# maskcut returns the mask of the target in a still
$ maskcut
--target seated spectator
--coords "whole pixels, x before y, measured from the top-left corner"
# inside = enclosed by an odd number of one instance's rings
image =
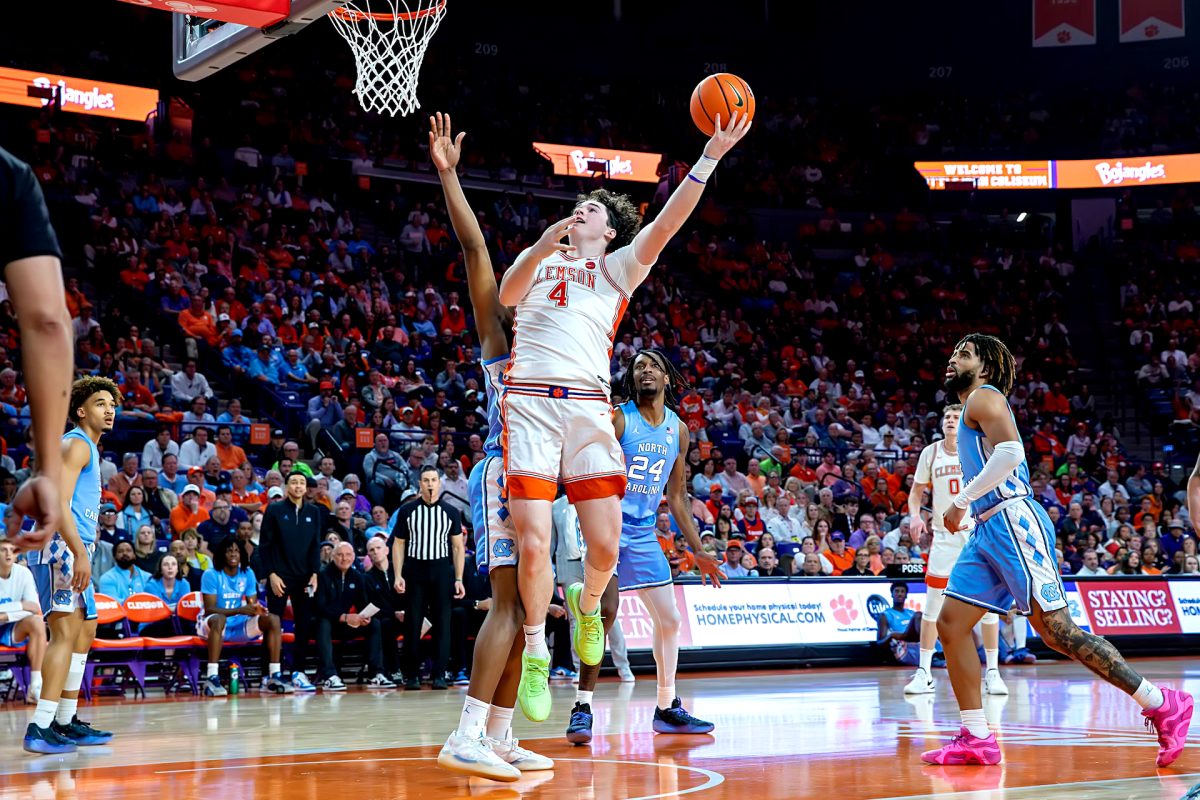
[[[359,614],[372,602],[365,575],[355,564],[354,548],[347,542],[340,542],[334,546],[332,559],[320,572],[318,582],[318,602],[317,639],[319,665],[318,684],[326,691],[343,691],[345,687],[334,662],[333,638],[343,641],[362,636],[367,640],[368,673],[374,676],[368,682],[368,689],[393,689],[397,685],[384,674],[380,621],[373,616],[368,618]]]
[[[147,592],[163,600],[174,612],[180,599],[193,591],[187,579],[180,575],[180,566],[176,557],[167,552],[159,561],[151,580],[147,586]]]
[[[142,470],[151,469],[157,471],[163,469],[163,460],[168,455],[179,456],[179,445],[171,439],[171,428],[167,425],[160,425],[156,431],[155,437],[146,443],[142,450],[141,463]]]
[[[800,564],[800,569],[797,575],[801,577],[810,578],[818,578],[823,577],[821,557],[812,551],[804,554],[803,560],[799,562]]]
[[[125,529],[118,527],[118,512],[114,503],[106,502],[99,507],[99,519],[97,531],[98,539],[113,544],[122,540],[132,541],[132,534]]]
[[[136,531],[145,524],[154,527],[157,534],[157,521],[154,516],[145,505],[145,491],[143,486],[138,485],[130,488],[123,497],[121,510],[118,515],[118,521],[119,527],[127,531]]]
[[[187,336],[194,340],[201,341],[213,348],[219,347],[221,343],[214,319],[205,309],[203,296],[197,295],[191,298],[190,305],[179,312],[177,318],[180,327]],[[195,350],[195,343],[189,343],[189,354]]]
[[[843,571],[853,566],[856,549],[847,546],[845,535],[839,531],[834,531],[830,536],[829,549],[821,554],[821,558],[830,566],[825,570],[826,574],[841,575]]]
[[[759,499],[753,494],[747,494],[740,509],[741,517],[736,523],[737,529],[746,536],[747,541],[755,541],[766,531],[766,527],[758,513],[759,507]]]
[[[194,397],[190,402],[189,408],[182,416],[180,427],[181,435],[189,436],[198,426],[204,425],[208,435],[205,440],[207,442],[212,433],[212,428],[215,424],[215,419],[208,409],[208,399],[202,395]]]
[[[375,436],[375,446],[363,459],[363,470],[367,481],[364,492],[371,502],[393,507],[398,506],[400,496],[404,490],[411,488],[407,470],[399,454],[391,450],[389,440],[386,434],[380,433]]]
[[[167,551],[167,547],[158,545],[156,529],[151,525],[145,524],[136,529],[134,540],[134,550],[136,563],[139,568],[148,573],[153,574],[157,571],[158,563]]]
[[[742,566],[742,557],[745,553],[744,544],[738,539],[732,539],[726,544],[725,555],[725,561],[719,565],[724,578],[732,578],[752,577],[750,571]]]
[[[124,498],[131,487],[141,485],[141,477],[138,467],[138,455],[134,453],[125,453],[122,459],[122,468],[107,484],[107,490],[117,497]]]
[[[163,457],[163,467],[158,476],[158,482],[160,486],[173,494],[177,498],[188,483],[186,475],[187,468],[180,465],[177,456],[169,454]]]
[[[235,538],[229,538],[217,543],[214,568],[204,574],[201,587],[205,610],[197,620],[197,636],[207,640],[208,658],[204,690],[205,696],[224,696],[228,694],[219,678],[220,654],[225,641],[240,643],[251,642],[262,636],[267,650],[264,690],[280,694],[293,692],[291,682],[283,679],[281,669],[281,625],[278,617],[269,613],[259,601],[257,580],[242,546]]]
[[[715,482],[721,485],[723,495],[736,498],[740,492],[752,489],[745,475],[738,472],[736,459],[726,458],[724,462],[724,470],[716,475]]]
[[[190,358],[185,361],[183,370],[172,375],[170,383],[171,387],[172,401],[177,407],[184,405],[191,405],[193,400],[198,397],[203,397],[207,400],[212,400],[214,393],[205,376],[197,371],[198,365],[196,359]]]
[[[214,501],[208,518],[195,527],[205,543],[205,549],[211,553],[216,553],[213,549],[217,542],[236,535],[239,522],[231,517],[232,506],[228,500],[220,499]]]
[[[758,577],[786,577],[786,574],[779,565],[775,551],[770,548],[764,548],[760,547],[756,552],[757,565],[753,571],[754,575]]]
[[[145,591],[151,578],[151,574],[136,566],[136,556],[132,542],[123,538],[114,545],[113,552],[115,567],[104,574],[99,581],[99,591],[122,603],[132,594]]]
[[[198,424],[191,431],[191,438],[184,442],[180,449],[178,460],[178,468],[185,471],[189,470],[193,467],[202,467],[211,458],[217,457],[216,447],[209,440],[209,428],[202,424]],[[203,400],[198,397],[196,402],[203,404]],[[169,486],[174,490],[178,491],[175,486]]]
[[[314,474],[310,466],[300,459],[301,453],[297,442],[289,440],[282,445],[281,458],[272,465],[271,469],[277,470],[282,474],[290,474],[293,470],[301,473],[310,478],[315,478]],[[286,460],[291,462],[291,468],[284,470],[282,466]]]
[[[209,512],[201,507],[201,489],[193,483],[188,483],[179,495],[179,505],[171,511],[169,519],[171,528],[176,536],[181,536],[187,529],[194,529],[209,518]]]
[[[1107,571],[1101,567],[1097,552],[1093,549],[1089,549],[1083,552],[1082,561],[1082,566],[1073,573],[1077,576],[1094,577],[1108,575]]]
[[[228,425],[223,424],[217,426],[217,440],[215,448],[218,461],[222,470],[230,471],[238,469],[248,460],[245,451],[239,446],[233,443],[233,435],[232,428]]]
[[[876,574],[871,568],[871,556],[866,548],[862,547],[854,551],[854,560],[851,566],[844,570],[841,575],[847,577],[872,577]]]
[[[334,395],[334,385],[332,381],[324,380],[318,384],[319,393],[308,401],[306,410],[308,423],[305,430],[314,451],[319,447],[317,436],[321,430],[332,430],[345,416],[342,406]],[[358,421],[356,408],[354,422]]]

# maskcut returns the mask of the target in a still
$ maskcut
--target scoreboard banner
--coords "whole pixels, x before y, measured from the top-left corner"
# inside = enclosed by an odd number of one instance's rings
[[[653,183],[659,183],[658,167],[662,160],[662,153],[619,150],[607,148],[580,147],[576,145],[532,142],[533,150],[551,162],[556,175],[581,178],[586,178],[600,175],[611,179]]]
[[[39,108],[51,104],[50,93],[56,95],[62,111],[135,121],[143,121],[157,109],[158,91],[154,89],[42,72],[0,67],[0,103]]]
[[[870,644],[875,641],[879,616],[891,605],[890,580],[831,578],[777,580],[773,579],[728,581],[719,589],[690,582],[673,586],[681,617],[680,648],[763,647],[818,645]],[[1200,577],[1148,576],[1144,578],[1065,580],[1064,586],[1072,619],[1082,628],[1101,635],[1146,636],[1200,633]],[[635,592],[622,592],[618,620],[630,651],[650,650],[652,646],[653,621]],[[914,611],[924,610],[925,584],[921,581],[907,581],[909,592],[905,607]],[[1017,617],[1017,624],[1029,624]]]
[[[914,168],[925,180],[930,189],[999,190],[1101,189],[1160,184],[1179,184],[1200,182],[1200,153],[1163,156],[1072,160],[1004,161],[928,161],[914,162]]]

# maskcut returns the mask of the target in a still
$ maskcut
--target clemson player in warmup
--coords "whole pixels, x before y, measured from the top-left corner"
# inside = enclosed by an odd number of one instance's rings
[[[554,769],[554,761],[521,747],[512,736],[511,724],[520,674],[522,604],[518,595],[516,539],[503,495],[504,484],[499,403],[503,372],[509,361],[509,331],[513,312],[499,303],[497,283],[484,236],[463,191],[455,170],[459,161],[464,131],[453,137],[450,116],[439,113],[430,119],[430,155],[442,183],[451,222],[464,253],[468,286],[485,373],[489,432],[484,447],[485,457],[474,466],[469,479],[469,494],[479,570],[487,574],[492,588],[491,604],[475,640],[470,682],[457,728],[448,738],[438,757],[438,765],[448,770],[495,780],[516,781],[523,772]]]
[[[957,431],[962,409],[961,404],[951,404],[944,409],[942,420],[943,439],[926,446],[920,455],[908,504],[910,530],[914,540],[925,531],[925,524],[920,514],[922,494],[927,488],[931,493],[933,538],[926,575],[927,592],[920,633],[920,659],[917,671],[904,690],[904,694],[928,694],[935,690],[935,681],[930,673],[937,637],[937,619],[944,601],[943,594],[952,570],[974,525],[969,515],[963,519],[963,531],[954,533],[946,530],[943,517],[962,486],[962,472],[957,449]],[[989,611],[982,618],[984,647],[987,665],[984,674],[984,693],[991,695],[1008,695],[1008,689],[998,671],[999,643],[999,619],[997,614]]]
[[[654,623],[653,646],[657,675],[657,703],[652,728],[659,733],[703,734],[713,730],[714,725],[689,715],[675,692],[681,618],[676,602],[670,566],[658,542],[654,527],[664,489],[672,515],[692,550],[704,581],[720,587],[719,561],[704,551],[691,511],[683,476],[690,433],[675,411],[676,393],[687,389],[683,379],[659,351],[645,349],[636,355],[626,375],[622,394],[629,399],[614,410],[614,430],[624,453],[628,482],[621,506],[623,524],[617,569],[602,598],[601,610],[606,632],[616,620],[620,591],[636,590]],[[581,663],[579,685],[566,736],[570,743],[581,744],[592,741],[591,699],[600,667]],[[577,615],[581,585],[577,583],[567,588],[566,601]]]
[[[548,227],[536,243],[522,252],[501,279],[499,298],[502,305],[515,307],[514,340],[501,403],[507,497],[519,541],[518,584],[524,609],[525,644],[518,699],[527,718],[543,722],[552,710],[548,684],[550,656],[545,639],[545,621],[554,579],[550,563],[551,507],[560,480],[577,512],[587,551],[573,643],[582,663],[597,666],[603,656],[604,634],[599,601],[616,567],[622,522],[620,501],[627,482],[622,451],[614,433],[609,382],[613,338],[633,291],[641,284],[664,247],[692,213],[717,162],[750,130],[750,119],[735,113],[724,128],[719,119],[702,157],[666,203],[658,217],[639,231],[640,219],[630,198],[600,189],[580,198],[573,215]]]
[[[1158,767],[1173,763],[1183,751],[1195,701],[1189,693],[1155,686],[1135,671],[1106,639],[1081,630],[1071,618],[1056,560],[1054,527],[1045,511],[1033,496],[1025,454],[1007,396],[1012,387],[1016,366],[1010,350],[997,338],[977,333],[968,335],[955,345],[946,374],[945,388],[964,404],[957,437],[965,484],[944,516],[947,531],[961,531],[969,509],[977,523],[950,576],[937,626],[963,723],[958,736],[945,746],[921,754],[924,762],[943,765],[998,764],[1002,759],[1000,748],[986,721],[982,704],[979,662],[970,631],[987,611],[1003,614],[1014,604],[1025,614],[1046,645],[1070,657],[1133,697],[1159,738]]]
[[[88,654],[97,629],[97,615],[89,561],[95,548],[101,492],[98,442],[103,434],[112,430],[121,391],[111,379],[87,376],[74,382],[69,399],[69,415],[75,426],[62,436],[62,468],[61,497],[70,499],[57,531],[42,550],[29,553],[28,559],[52,636],[43,662],[43,690],[23,742],[25,750],[36,753],[61,753],[74,751],[79,746],[105,745],[114,734],[94,729],[76,716],[77,703]]]

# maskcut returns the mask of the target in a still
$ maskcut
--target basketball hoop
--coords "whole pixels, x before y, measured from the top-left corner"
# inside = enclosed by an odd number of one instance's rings
[[[334,10],[329,15],[339,33],[350,45],[356,61],[357,75],[354,92],[365,110],[404,116],[421,107],[416,95],[419,72],[429,41],[437,29],[445,12],[446,0],[356,0]]]

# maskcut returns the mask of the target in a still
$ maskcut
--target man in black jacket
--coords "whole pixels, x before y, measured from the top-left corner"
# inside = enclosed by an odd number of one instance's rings
[[[323,568],[319,577],[317,636],[319,667],[318,682],[323,691],[344,691],[346,687],[338,674],[333,655],[333,637],[343,641],[363,636],[367,639],[369,672],[375,676],[366,684],[372,689],[392,689],[397,685],[383,674],[381,647],[381,625],[377,617],[379,610],[369,617],[362,614],[372,603],[365,574],[356,566],[353,547],[347,542],[340,542],[335,547],[332,561]]]
[[[400,668],[397,641],[403,630],[405,598],[394,591],[394,574],[391,568],[385,535],[379,534],[370,539],[367,545],[367,553],[372,565],[365,575],[370,599],[380,610],[376,618],[380,623],[382,656],[385,675],[398,684],[404,680]]]
[[[314,596],[318,583],[317,573],[320,567],[319,550],[322,528],[322,514],[316,505],[305,502],[308,484],[312,479],[300,472],[294,471],[287,476],[285,499],[268,505],[264,513],[260,533],[260,555],[263,568],[268,580],[268,611],[283,619],[289,597],[291,601],[295,629],[292,681],[296,692],[313,692],[315,688],[305,675],[309,639],[315,622]]]

